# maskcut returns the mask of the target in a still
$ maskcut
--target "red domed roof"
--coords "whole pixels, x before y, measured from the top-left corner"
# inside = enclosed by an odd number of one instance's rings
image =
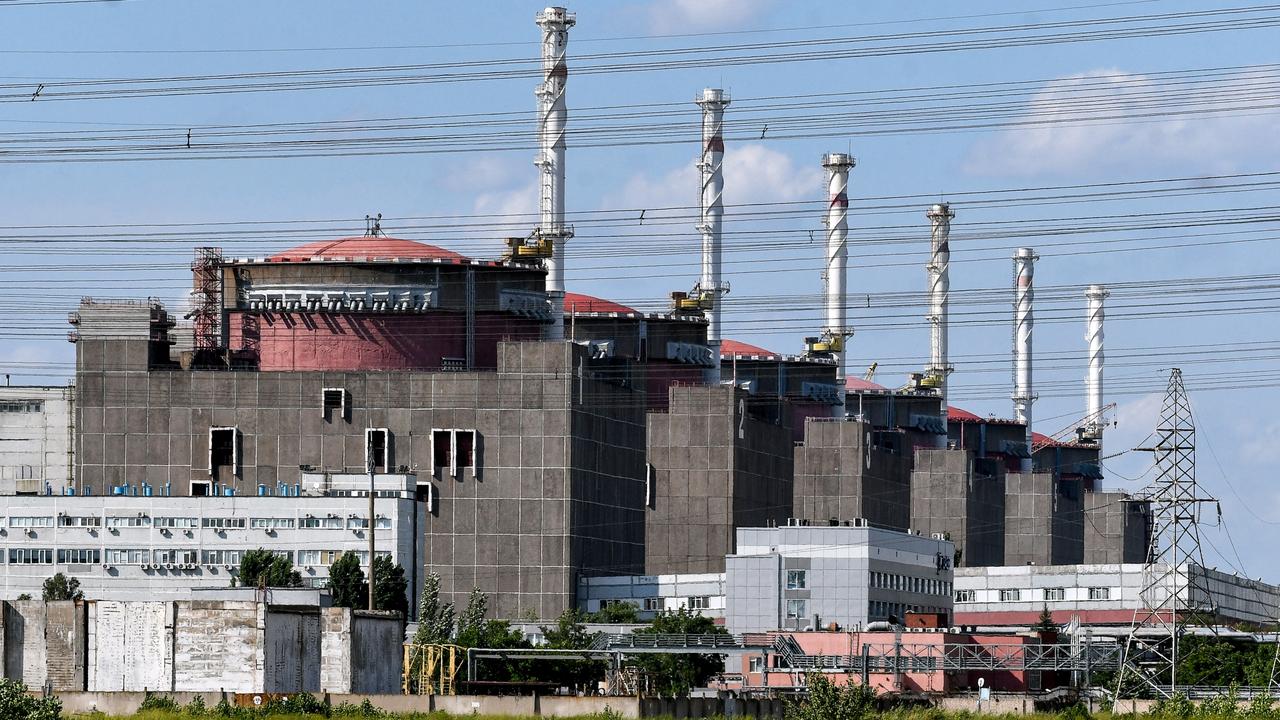
[[[953,406],[948,406],[948,420],[971,422],[982,422],[982,418],[970,412]]]
[[[847,376],[845,383],[846,389],[854,391],[864,391],[868,390],[875,391],[886,391],[888,388],[877,383],[869,381],[859,377],[853,376]]]
[[[286,250],[271,256],[268,260],[280,262],[304,262],[312,260],[343,260],[352,258],[375,259],[426,259],[465,262],[469,258],[446,249],[414,241],[380,236],[357,236],[309,243]]]
[[[720,350],[722,357],[743,356],[772,356],[776,355],[772,351],[739,341],[730,339],[722,339]]]
[[[609,313],[636,314],[636,310],[615,302],[579,293],[565,292],[564,301],[564,308],[566,313]]]

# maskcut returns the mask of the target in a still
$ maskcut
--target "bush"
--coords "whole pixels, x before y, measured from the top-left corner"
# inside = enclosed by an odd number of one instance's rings
[[[153,710],[177,713],[182,710],[181,705],[175,700],[169,696],[154,694],[147,692],[142,702],[139,707],[139,711]]]
[[[37,698],[27,695],[27,688],[22,682],[0,679],[0,720],[59,720],[61,716],[61,702],[56,698]]]
[[[824,675],[817,673],[809,674],[807,681],[809,693],[806,699],[788,702],[786,708],[786,720],[857,720],[875,715],[877,709],[876,692],[868,687],[851,683],[841,686],[836,685]]]

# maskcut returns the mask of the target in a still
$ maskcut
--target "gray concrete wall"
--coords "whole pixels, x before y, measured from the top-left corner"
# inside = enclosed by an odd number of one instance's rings
[[[59,495],[69,483],[73,465],[71,424],[74,387],[43,387],[5,386],[0,388],[0,467],[0,495],[12,495],[16,493],[44,493],[46,488]]]
[[[1084,499],[1084,564],[1140,563],[1145,561],[1150,533],[1150,511],[1148,505],[1130,501],[1127,492],[1085,492]]]
[[[3,602],[5,674],[7,678],[24,682],[30,688],[51,687],[56,690],[84,690],[86,680],[86,608],[83,602],[66,601],[46,602],[38,600]]]
[[[316,692],[320,690],[321,652],[320,616],[316,609],[293,611],[268,611],[263,636],[263,691],[277,693]]]
[[[264,634],[267,614],[265,606],[251,601],[177,601],[174,635],[174,691],[202,692],[223,690],[245,692],[258,691],[264,687]]]
[[[1000,565],[1005,562],[1006,484],[1004,475],[990,476],[979,475],[973,472],[972,453],[966,450],[916,449],[911,482],[912,528],[925,534],[942,533],[947,535],[960,552],[959,565],[965,567]]]
[[[1082,487],[1080,479],[1058,479],[1051,473],[1006,473],[1005,514],[1005,565],[1061,565],[1082,563],[1084,555],[1084,527]]]
[[[4,644],[6,678],[13,680],[20,680],[30,688],[42,688],[47,680],[47,665],[48,659],[45,642],[45,624],[46,618],[44,602],[36,600],[4,602],[5,629]]]
[[[810,419],[805,423],[804,443],[795,449],[794,515],[821,524],[832,519],[847,520],[863,517],[874,525],[905,531],[910,527],[910,478],[912,457],[906,454],[875,446],[870,442],[871,424],[853,421],[837,422]]]
[[[402,685],[403,651],[403,624],[397,615],[386,613],[353,612],[350,608],[326,608],[321,611],[322,629],[320,667],[320,683],[322,692],[335,693],[397,693]]]
[[[144,601],[90,601],[88,605],[88,691],[166,691],[172,689],[174,681],[173,651],[174,607],[172,603]]]

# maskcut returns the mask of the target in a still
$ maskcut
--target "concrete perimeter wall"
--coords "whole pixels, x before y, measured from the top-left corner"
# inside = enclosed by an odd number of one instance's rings
[[[403,625],[398,615],[392,613],[356,611],[346,608],[326,608],[321,611],[321,624],[320,685],[329,693],[398,693],[402,685],[403,649]]]
[[[137,601],[97,601],[88,603],[88,688],[92,691],[140,691],[148,689],[172,689],[174,680],[174,607],[172,603]]]
[[[85,606],[83,602],[23,600],[3,602],[4,673],[6,678],[21,681],[31,688],[51,687],[55,690],[77,690],[85,687],[86,654],[86,623]]]

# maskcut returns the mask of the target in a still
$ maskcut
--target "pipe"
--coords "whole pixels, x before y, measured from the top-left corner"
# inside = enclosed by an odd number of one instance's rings
[[[1035,399],[1033,387],[1033,337],[1034,315],[1033,311],[1034,291],[1033,285],[1034,263],[1038,258],[1032,248],[1019,248],[1013,256],[1015,279],[1014,348],[1014,379],[1013,408],[1015,420],[1026,425],[1026,441],[1029,449],[1032,443],[1032,405]],[[1022,472],[1031,471],[1032,459],[1023,459]]]
[[[698,288],[700,297],[710,292],[711,306],[708,312],[707,344],[711,352],[712,364],[705,375],[708,384],[718,384],[720,380],[720,352],[722,336],[722,309],[721,296],[729,290],[721,280],[723,204],[723,163],[724,147],[722,130],[724,109],[730,104],[730,97],[722,89],[705,88],[695,102],[702,108],[702,155],[697,167],[701,172],[701,216],[697,228],[702,236],[702,267]]]
[[[926,213],[931,225],[931,261],[927,267],[930,287],[930,314],[928,318],[931,326],[931,351],[929,373],[936,382],[940,405],[939,416],[943,427],[947,428],[948,410],[947,378],[951,370],[948,361],[948,316],[949,294],[949,237],[950,221],[956,215],[948,203],[932,205]],[[945,434],[938,438],[941,448],[946,446],[947,438]]]
[[[835,410],[837,417],[843,417],[846,386],[845,352],[843,346],[844,338],[850,333],[847,327],[847,271],[848,199],[847,195],[849,170],[857,164],[851,155],[840,153],[830,153],[823,156],[821,165],[828,171],[828,185],[829,203],[826,221],[827,231],[826,265],[824,275],[826,287],[826,312],[827,332],[831,341],[838,344],[839,351],[831,353],[836,362],[837,397],[841,400]]]
[[[535,16],[535,21],[542,31],[542,58],[543,82],[535,91],[538,101],[540,154],[535,164],[540,170],[540,235],[552,242],[552,257],[548,259],[546,288],[551,304],[552,323],[544,329],[544,340],[564,340],[565,242],[573,236],[573,229],[565,224],[565,130],[567,122],[567,109],[565,93],[568,72],[566,59],[568,30],[576,24],[576,15],[561,7],[547,7]]]
[[[1086,437],[1100,445],[1105,419],[1102,415],[1103,401],[1104,351],[1104,302],[1109,293],[1103,286],[1094,284],[1088,287],[1085,294],[1087,301],[1087,314],[1088,368],[1086,379],[1087,413],[1090,419],[1086,425]]]

